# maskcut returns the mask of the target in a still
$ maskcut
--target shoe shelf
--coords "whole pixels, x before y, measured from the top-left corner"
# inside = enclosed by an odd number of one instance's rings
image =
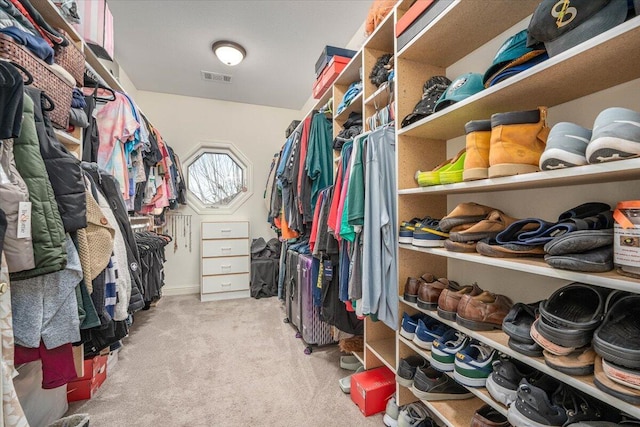
[[[630,404],[599,390],[594,384],[593,379],[593,375],[581,376],[574,376],[568,375],[551,368],[544,362],[544,358],[540,357],[529,357],[515,351],[508,347],[508,337],[502,330],[484,331],[474,331],[464,327],[455,322],[444,319],[439,316],[436,311],[430,311],[419,308],[417,304],[408,302],[401,296],[400,301],[407,306],[426,314],[431,317],[438,320],[443,323],[460,331],[472,338],[474,338],[496,349],[501,352],[555,378],[560,381],[632,416],[637,418],[640,417],[640,406]]]
[[[399,58],[424,62],[441,67],[446,68],[528,16],[533,13],[539,1],[535,0],[514,1],[508,0],[494,0],[490,2],[481,2],[473,0],[454,0],[450,6],[441,13],[402,49],[396,54]],[[495,18],[500,15],[500,19]]]
[[[383,83],[374,93],[366,98],[364,102],[365,106],[371,106],[379,108],[388,105],[391,98],[394,86],[393,83]]]
[[[469,426],[475,413],[485,403],[480,398],[474,397],[470,399],[434,401],[420,400],[428,409],[435,420],[440,422],[437,424],[449,427],[454,427]],[[413,402],[418,400],[408,388],[398,385],[400,395],[405,396]]]
[[[618,161],[580,166],[576,167],[496,178],[450,184],[404,189],[399,190],[398,194],[405,195],[428,194],[460,194],[514,190],[556,187],[594,183],[623,181],[636,179],[640,179],[640,159],[629,159]]]
[[[367,38],[363,44],[365,48],[388,51],[388,53],[393,53],[394,47],[394,34],[395,36],[394,27],[394,13],[389,12],[380,24],[375,29],[371,35]]]
[[[637,65],[640,61],[640,17],[636,17],[616,27],[589,40],[588,46],[579,45],[547,60],[502,82],[421,120],[398,131],[398,135],[403,135],[433,139],[446,140],[464,135],[464,124],[470,120],[488,119],[492,113],[522,110],[526,104],[530,109],[539,106],[555,106],[640,77],[640,69]],[[605,67],[601,64],[615,64],[615,71],[610,67]],[[485,3],[479,2],[477,8],[482,8]],[[442,49],[441,45],[435,44],[433,48]],[[521,2],[516,2],[513,7],[520,7]]]
[[[361,352],[355,351],[351,353],[353,354],[352,355],[356,357],[360,363],[364,366],[365,364],[364,360],[365,360],[364,352]]]
[[[488,404],[505,416],[507,416],[507,407],[496,401],[492,397],[489,393],[486,388],[472,387],[463,386],[468,390],[484,402]],[[401,336],[400,336],[399,340],[410,348],[419,355],[427,360],[431,363],[432,359],[430,351],[422,349],[409,340]],[[453,372],[445,372],[449,377],[454,378]]]
[[[640,280],[620,275],[613,271],[602,273],[585,273],[552,268],[541,259],[531,258],[520,258],[516,259],[488,257],[477,253],[461,253],[448,251],[442,248],[422,248],[407,244],[399,244],[401,249],[426,253],[443,257],[460,260],[502,268],[549,277],[586,283],[603,287],[636,293],[640,293]]]
[[[396,339],[393,337],[380,340],[372,341],[366,343],[366,351],[370,352],[381,362],[393,372],[396,373]],[[366,369],[370,369],[373,367],[367,359]]]

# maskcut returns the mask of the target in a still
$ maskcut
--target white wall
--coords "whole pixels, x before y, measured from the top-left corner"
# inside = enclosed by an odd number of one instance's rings
[[[164,295],[199,292],[200,274],[200,223],[204,221],[249,220],[252,237],[262,237],[266,239],[276,236],[266,222],[267,212],[263,199],[263,193],[273,154],[279,151],[285,139],[284,131],[293,119],[300,119],[300,111],[150,92],[137,90],[134,100],[182,160],[202,141],[213,141],[233,143],[253,164],[253,194],[233,215],[199,215],[189,207],[181,207],[177,214],[192,215],[192,251],[184,247],[185,241],[181,232],[178,236],[178,248],[174,254],[173,242],[167,249],[166,277]]]

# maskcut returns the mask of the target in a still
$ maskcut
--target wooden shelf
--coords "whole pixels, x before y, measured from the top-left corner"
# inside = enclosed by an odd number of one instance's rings
[[[404,189],[397,191],[402,195],[429,194],[458,194],[544,188],[606,182],[611,182],[640,179],[640,158],[623,160],[548,171],[497,178],[450,184]]]
[[[469,387],[462,385],[468,390],[475,395],[475,396],[491,406],[503,415],[507,417],[507,407],[494,400],[485,387],[478,388],[474,387]],[[429,351],[422,349],[409,340],[405,339],[404,337],[400,337],[400,342],[401,342],[409,347],[418,354],[427,360],[431,363],[432,359],[431,354]],[[452,378],[454,378],[453,372],[446,372],[445,374]]]
[[[401,249],[421,252],[453,259],[461,260],[474,263],[487,265],[521,272],[534,274],[542,276],[586,283],[612,289],[616,289],[636,293],[640,293],[640,280],[620,275],[613,271],[602,273],[585,273],[565,270],[555,269],[549,266],[544,260],[535,258],[520,258],[516,259],[487,257],[477,253],[465,253],[451,252],[441,248],[422,248],[407,244],[399,244]]]
[[[362,51],[360,50],[350,61],[337,78],[334,83],[334,85],[340,85],[347,86],[356,81],[361,80],[360,70],[362,66]]]
[[[312,110],[318,110],[326,105],[331,99],[333,95],[333,91],[330,89],[324,93],[320,99],[318,99]],[[305,118],[311,114],[310,110],[305,117]]]
[[[388,105],[391,97],[390,91],[393,91],[393,82],[387,82],[382,85],[370,96],[363,102],[367,106],[376,106],[379,108]]]
[[[464,135],[464,124],[471,120],[488,119],[494,113],[531,109],[541,106],[552,107],[640,77],[640,28],[640,17],[636,17],[600,35],[589,40],[588,44],[574,47],[502,82],[398,131],[398,135],[404,135],[424,138],[445,140]],[[482,8],[484,3],[471,1],[465,4]],[[615,72],[610,68],[601,64],[615,64]],[[514,8],[521,7],[522,2],[513,2]],[[439,50],[446,50],[438,45],[434,45]],[[475,24],[474,28],[484,28]]]
[[[362,90],[352,100],[350,104],[339,114],[334,117],[334,121],[338,122],[341,125],[346,122],[351,112],[357,112],[362,113]],[[336,110],[341,100],[335,104]]]
[[[361,352],[356,351],[352,352],[352,355],[356,357],[360,363],[364,366],[364,352]]]
[[[68,133],[59,129],[54,129],[54,132],[58,140],[63,144],[68,147],[79,146],[81,145],[81,141],[79,139]]]
[[[363,44],[367,48],[385,51],[392,53],[394,50],[394,40],[395,36],[394,25],[394,12],[391,11],[367,39]]]
[[[480,1],[456,0],[444,11],[439,15],[403,48],[397,54],[398,58],[407,59],[445,68],[449,66],[508,29],[534,12],[539,0],[493,0],[490,4]],[[496,19],[498,11],[500,19]]]
[[[366,343],[366,347],[382,362],[393,372],[395,373],[396,371],[395,361],[396,357],[396,341],[395,337],[381,340],[373,341]]]
[[[603,392],[596,388],[593,382],[593,375],[583,376],[571,376],[553,369],[546,365],[542,357],[536,358],[526,356],[511,349],[508,345],[508,336],[500,330],[488,331],[474,331],[460,325],[455,322],[444,319],[439,316],[436,311],[430,311],[421,309],[414,303],[407,302],[401,295],[399,300],[404,304],[427,315],[440,321],[445,324],[454,328],[494,348],[503,353],[523,362],[532,367],[540,371],[550,375],[570,386],[575,388],[634,417],[640,417],[640,406],[630,404]]]

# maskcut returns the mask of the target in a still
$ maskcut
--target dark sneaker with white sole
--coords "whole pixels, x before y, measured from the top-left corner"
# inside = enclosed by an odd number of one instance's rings
[[[553,403],[545,390],[532,385],[524,378],[518,386],[516,401],[508,408],[508,419],[511,424],[515,426],[540,427],[561,427],[569,420],[565,409],[558,405]]]
[[[493,362],[493,371],[486,381],[486,387],[492,397],[497,401],[507,406],[515,401],[518,387],[523,378],[533,381],[541,377],[540,373],[527,365],[521,363],[511,359],[502,358]],[[554,381],[554,388],[558,385]]]
[[[396,379],[399,384],[405,387],[410,387],[413,383],[416,369],[428,366],[428,362],[420,356],[414,355],[400,360],[397,371],[396,375]]]
[[[417,368],[412,388],[411,389],[415,396],[422,400],[432,401],[445,400],[452,400],[467,399],[473,397],[472,393],[448,375],[441,372],[430,367]]]

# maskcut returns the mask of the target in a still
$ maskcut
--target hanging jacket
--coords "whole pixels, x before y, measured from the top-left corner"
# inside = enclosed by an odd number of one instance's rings
[[[40,151],[34,116],[34,104],[30,97],[24,96],[23,121],[20,136],[15,140],[14,153],[17,168],[28,188],[32,208],[31,217],[31,233],[33,241],[35,268],[12,274],[11,280],[22,280],[59,271],[65,268],[67,260],[64,229],[55,198]]]
[[[99,168],[97,164],[82,162],[82,168],[93,180],[93,181],[108,201],[119,227],[126,244],[127,254],[128,268],[132,284],[129,308],[130,313],[137,311],[144,307],[144,303],[142,294],[143,290],[140,267],[140,260],[133,232],[131,228],[127,213],[122,196],[120,192],[120,187],[115,178]]]
[[[25,93],[30,96],[34,103],[35,122],[40,146],[40,152],[44,161],[64,227],[66,232],[72,232],[87,226],[85,188],[82,177],[82,170],[80,166],[80,161],[70,154],[56,138],[47,112],[42,109],[43,102],[42,91],[34,87],[25,87]]]

